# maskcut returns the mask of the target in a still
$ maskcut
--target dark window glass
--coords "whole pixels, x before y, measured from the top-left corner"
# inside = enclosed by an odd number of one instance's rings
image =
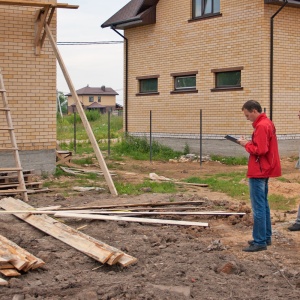
[[[218,13],[220,12],[220,0],[192,0],[193,2],[193,17],[201,17],[207,15]]]
[[[89,96],[89,102],[94,102],[94,96]]]
[[[216,73],[216,88],[233,87],[241,87],[241,71],[230,71],[228,72],[220,72]]]
[[[140,93],[150,93],[157,92],[158,90],[158,79],[156,78],[152,78],[148,79],[142,79],[138,82],[140,82]]]
[[[175,77],[175,90],[186,89],[195,89],[196,87],[196,76],[178,76],[180,77]]]
[[[101,96],[98,96],[98,102],[101,102]]]

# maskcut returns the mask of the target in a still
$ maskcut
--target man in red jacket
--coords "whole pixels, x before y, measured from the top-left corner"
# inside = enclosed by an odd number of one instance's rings
[[[268,200],[268,183],[269,177],[277,177],[281,176],[281,168],[275,127],[273,123],[262,111],[261,105],[257,101],[249,100],[243,105],[242,110],[247,120],[251,121],[254,129],[251,141],[246,140],[243,136],[238,140],[239,144],[244,147],[249,154],[247,177],[249,178],[249,186],[251,203],[253,215],[253,240],[248,241],[249,246],[243,249],[243,251],[250,252],[262,251],[267,249],[267,245],[271,245],[271,239],[272,233],[270,211]]]

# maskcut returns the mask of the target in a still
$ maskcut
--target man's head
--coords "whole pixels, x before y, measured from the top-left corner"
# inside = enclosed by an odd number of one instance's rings
[[[243,111],[245,116],[249,121],[254,122],[257,118],[262,112],[262,108],[258,101],[253,100],[249,100],[243,105],[242,110]]]

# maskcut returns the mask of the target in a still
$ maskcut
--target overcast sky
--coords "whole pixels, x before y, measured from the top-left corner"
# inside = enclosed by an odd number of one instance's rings
[[[88,85],[91,87],[100,87],[104,85],[112,88],[120,94],[117,97],[117,102],[123,105],[123,44],[88,45],[59,45],[58,47],[71,79],[76,90],[84,87]],[[89,42],[112,41],[124,41],[116,32],[109,28],[102,29],[101,25],[109,18],[131,0],[114,0],[110,1],[104,0],[69,0],[64,2],[70,4],[79,5],[79,9],[58,9],[57,36],[57,42]],[[59,65],[57,66],[57,89],[65,94],[70,92]]]

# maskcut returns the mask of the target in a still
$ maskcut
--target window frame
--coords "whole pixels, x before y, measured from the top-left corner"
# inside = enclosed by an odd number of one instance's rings
[[[136,79],[138,82],[138,88],[137,86],[138,92],[136,94],[136,96],[155,95],[159,95],[158,88],[158,78],[161,76],[157,75],[152,75],[148,76],[144,76],[136,77]],[[141,91],[141,82],[145,80],[150,80],[152,79],[156,79],[157,83],[157,90],[155,91]]]
[[[98,103],[102,102],[101,101],[101,96],[98,95]]]
[[[215,12],[205,13],[204,3],[202,3],[206,0],[200,0],[201,2],[201,6],[202,14],[200,15],[196,15],[196,1],[199,1],[197,0],[192,0],[192,17],[191,21],[194,20],[204,19],[208,18],[217,17],[222,15],[220,11],[221,9],[221,3],[219,3],[220,8],[219,11],[220,12]],[[214,9],[215,1],[217,1],[218,0],[212,0],[212,12]],[[220,0],[218,1],[220,2],[221,2]]]
[[[94,96],[89,96],[89,103],[93,103],[94,101]],[[92,100],[92,101],[91,102],[91,100]]]
[[[237,90],[241,90],[243,89],[242,84],[242,73],[241,71],[245,68],[241,67],[232,67],[234,68],[230,68],[212,69],[211,71],[214,75],[214,88],[211,89],[212,92],[220,91]],[[237,72],[235,71],[240,71],[240,85],[236,85],[220,86],[217,85],[217,74],[221,73],[232,72]]]
[[[188,72],[172,73],[169,75],[173,77],[173,90],[169,93],[173,94],[182,93],[198,93],[197,86],[197,78],[198,71],[192,71]],[[195,77],[195,86],[191,87],[184,87],[180,88],[176,87],[176,79],[179,78],[183,78],[185,77]]]

